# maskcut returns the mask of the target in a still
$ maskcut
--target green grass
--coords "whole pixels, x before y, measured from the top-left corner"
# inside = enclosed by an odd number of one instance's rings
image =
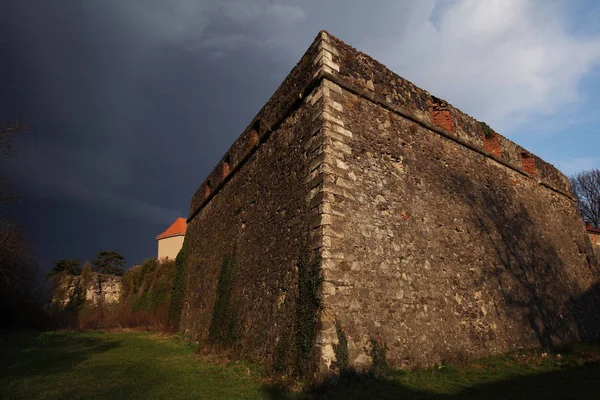
[[[361,399],[368,395],[374,399],[550,399],[600,399],[600,345],[577,345],[554,351],[531,350],[515,352],[502,356],[491,357],[458,366],[437,366],[414,371],[392,371],[384,377],[378,378],[350,375],[333,385],[319,388],[312,394],[321,398],[334,399]]]
[[[50,333],[3,336],[0,345],[0,398],[5,399],[223,399],[235,398],[264,399],[262,384],[255,376],[248,376],[248,369],[242,364],[220,365],[194,353],[193,348],[182,341],[147,332],[97,333],[54,332]]]
[[[384,377],[377,378],[350,374],[333,383],[309,389],[303,394],[287,392],[261,376],[256,369],[242,363],[233,362],[225,363],[195,353],[193,347],[181,340],[149,332],[99,333],[53,332],[41,333],[0,334],[0,399],[291,399],[323,398],[328,399],[526,399],[600,399],[600,345],[580,345],[554,352],[526,351],[478,360],[465,365],[436,367],[415,371],[393,371]]]

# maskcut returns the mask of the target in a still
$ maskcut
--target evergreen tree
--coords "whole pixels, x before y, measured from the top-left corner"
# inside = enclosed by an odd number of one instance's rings
[[[79,259],[68,259],[64,258],[56,261],[53,261],[53,265],[52,269],[49,274],[51,276],[63,272],[67,273],[69,275],[80,275],[82,271],[82,267],[81,263]]]
[[[96,258],[93,262],[92,270],[99,273],[106,274],[121,276],[123,275],[125,271],[126,261],[123,255],[119,253],[114,251],[110,251],[102,250],[97,254]]]

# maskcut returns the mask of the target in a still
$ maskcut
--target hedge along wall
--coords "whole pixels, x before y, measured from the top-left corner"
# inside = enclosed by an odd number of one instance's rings
[[[155,258],[144,262],[141,266],[133,268],[127,271],[123,278],[123,294],[121,298],[121,305],[130,325],[148,326],[160,329],[166,329],[168,325],[168,317],[171,300],[173,281],[175,270],[175,261],[158,262]]]

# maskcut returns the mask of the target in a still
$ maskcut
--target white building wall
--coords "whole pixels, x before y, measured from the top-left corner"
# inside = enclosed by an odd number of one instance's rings
[[[158,244],[158,254],[157,258],[160,260],[166,259],[173,260],[175,259],[183,244],[184,236],[182,235],[178,235],[157,240]]]

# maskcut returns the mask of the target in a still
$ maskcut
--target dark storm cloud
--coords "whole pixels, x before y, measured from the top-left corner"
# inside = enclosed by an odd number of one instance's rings
[[[164,223],[185,210],[184,201],[173,202],[169,181],[187,182],[192,177],[195,186],[257,109],[257,93],[264,101],[267,91],[275,86],[267,76],[255,75],[254,70],[276,69],[269,60],[267,69],[261,57],[261,45],[267,46],[268,37],[261,37],[260,31],[269,27],[261,20],[271,16],[281,23],[292,23],[305,17],[304,11],[292,6],[270,4],[248,7],[239,1],[230,3],[181,1],[164,6],[157,2],[71,2],[55,3],[41,2],[37,12],[32,12],[31,4],[16,3],[4,16],[11,32],[7,52],[15,62],[4,77],[13,81],[13,92],[4,94],[11,99],[24,97],[22,107],[40,132],[28,140],[27,149],[16,163],[22,179],[43,196],[67,198],[136,212],[140,217],[159,218]],[[234,49],[246,66],[241,72],[239,61],[214,62]],[[253,35],[247,28],[242,35],[235,29],[253,26],[261,27]],[[189,159],[194,159],[195,165],[190,168]]]
[[[49,225],[54,234],[41,239],[43,256],[72,256],[58,253],[72,249],[74,255],[89,259],[93,254],[78,252],[82,241],[97,243],[97,247],[119,247],[137,260],[154,253],[153,237],[177,217],[186,215],[191,195],[274,88],[286,72],[257,75],[254,71],[277,71],[286,60],[263,59],[262,50],[269,46],[265,29],[284,23],[295,23],[305,18],[303,11],[293,6],[266,4],[246,8],[242,3],[196,2],[175,2],[167,6],[160,2],[19,2],[4,3],[1,10],[3,67],[1,108],[5,121],[23,115],[36,129],[20,141],[20,153],[11,163],[10,175],[27,200],[19,210],[31,215],[35,207],[38,219],[28,220],[28,230],[46,231]],[[73,213],[73,218],[61,211],[61,220],[56,222],[57,204],[79,210],[83,207],[111,222],[112,229],[92,221],[85,228],[79,224],[82,212]],[[141,249],[129,249],[120,242],[134,242],[120,234],[124,224],[139,226],[137,232],[148,244]],[[242,61],[224,60],[233,50]],[[78,229],[85,229],[85,240],[77,235]]]

